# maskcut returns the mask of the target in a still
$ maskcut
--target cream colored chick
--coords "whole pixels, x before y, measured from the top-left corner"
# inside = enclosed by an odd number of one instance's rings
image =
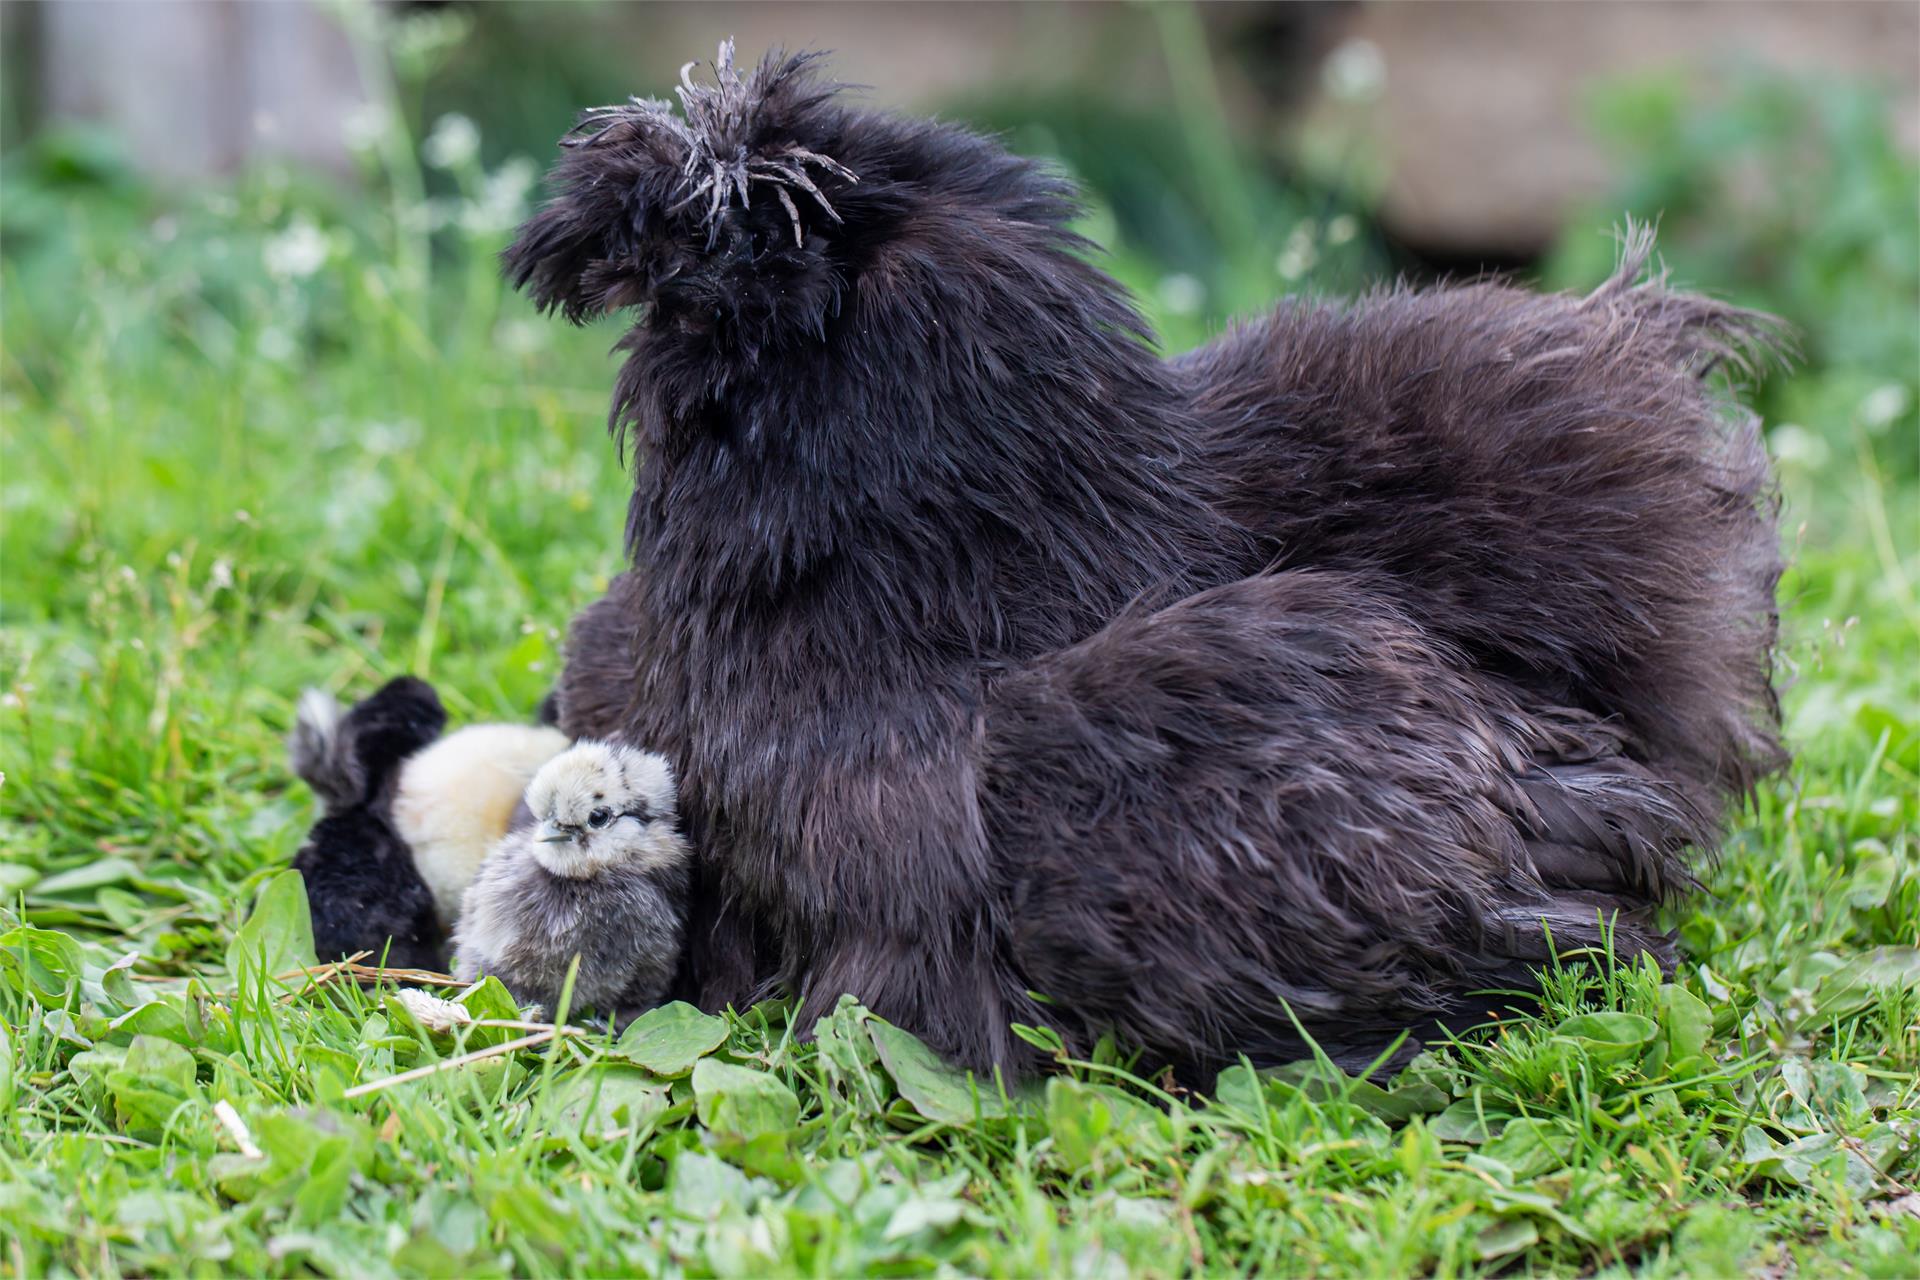
[[[454,973],[464,981],[496,975],[520,1001],[555,1008],[571,962],[580,957],[571,1007],[594,1009],[619,1021],[662,1002],[678,966],[690,876],[688,846],[677,830],[676,793],[669,764],[656,754],[612,743],[580,742],[549,761],[535,775],[524,797],[535,822],[506,835],[482,864],[464,896],[454,940]]]
[[[395,830],[411,849],[416,867],[429,889],[442,925],[450,929],[459,915],[463,894],[487,855],[510,827],[513,813],[537,770],[567,748],[569,739],[555,728],[509,724],[478,724],[447,734],[410,756],[402,766],[391,809]]]

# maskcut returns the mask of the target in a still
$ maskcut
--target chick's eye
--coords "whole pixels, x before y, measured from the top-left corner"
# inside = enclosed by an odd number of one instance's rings
[[[613,815],[610,809],[602,807],[593,809],[588,817],[588,823],[591,828],[598,829],[604,828],[611,822]]]

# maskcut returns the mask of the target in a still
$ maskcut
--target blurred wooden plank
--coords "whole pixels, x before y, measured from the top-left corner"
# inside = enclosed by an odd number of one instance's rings
[[[50,119],[97,122],[122,136],[136,165],[162,179],[184,179],[233,170],[249,160],[272,155],[342,173],[352,168],[342,126],[365,99],[346,34],[322,5],[306,0],[251,4],[204,0],[152,4],[137,0],[66,0],[40,6],[39,91]]]

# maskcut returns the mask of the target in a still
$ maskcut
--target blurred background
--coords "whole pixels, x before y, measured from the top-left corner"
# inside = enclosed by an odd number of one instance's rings
[[[1173,347],[1191,345],[1228,317],[1295,291],[1347,292],[1384,278],[1514,272],[1554,287],[1591,284],[1612,252],[1610,233],[1627,213],[1660,221],[1667,256],[1690,282],[1777,309],[1801,327],[1810,369],[1847,365],[1849,395],[1882,391],[1861,420],[1876,435],[1914,423],[1916,152],[1920,147],[1920,3],[1416,3],[1062,4],[958,3],[286,3],[2,0],[5,262],[26,291],[38,266],[66,279],[93,232],[122,236],[154,274],[204,251],[203,233],[236,250],[196,299],[233,323],[232,290],[304,280],[299,307],[269,326],[268,352],[325,346],[324,267],[389,258],[400,290],[422,289],[465,251],[492,248],[537,192],[537,172],[577,108],[671,86],[681,65],[733,34],[747,59],[770,47],[832,49],[834,71],[876,103],[961,118],[1065,164],[1094,196],[1090,223]],[[1769,404],[1822,438],[1858,413]],[[15,355],[29,362],[54,315],[35,314]],[[88,299],[65,290],[68,321]],[[235,235],[272,239],[241,254]]]
[[[877,104],[962,119],[1065,166],[1088,190],[1086,227],[1174,351],[1284,297],[1496,272],[1548,288],[1589,289],[1609,271],[1624,218],[1653,220],[1675,281],[1781,314],[1799,334],[1799,358],[1746,391],[1768,419],[1799,576],[1788,580],[1789,666],[1817,664],[1822,629],[1841,635],[1854,615],[1883,621],[1882,643],[1914,650],[1920,398],[1920,3],[919,3],[145,3],[0,0],[0,494],[5,504],[0,677],[18,686],[50,666],[93,682],[92,709],[72,708],[78,754],[115,749],[101,722],[125,715],[136,733],[179,714],[102,692],[112,672],[187,687],[197,668],[143,638],[170,629],[232,656],[211,693],[219,715],[281,715],[285,697],[317,670],[336,688],[391,670],[453,667],[455,712],[531,707],[550,678],[559,626],[617,570],[624,480],[602,433],[617,324],[572,331],[501,290],[494,257],[534,200],[555,141],[582,106],[668,92],[681,67],[734,34],[746,60],[773,46],[833,49],[832,71]],[[1893,723],[1920,723],[1905,681],[1832,693],[1840,719],[1877,704]]]

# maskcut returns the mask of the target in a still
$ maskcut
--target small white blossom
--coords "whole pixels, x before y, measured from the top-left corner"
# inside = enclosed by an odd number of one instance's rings
[[[422,147],[422,156],[430,166],[446,170],[463,167],[474,160],[479,151],[480,137],[478,129],[470,118],[458,113],[449,113],[440,117]]]
[[[283,231],[267,240],[262,249],[263,262],[269,274],[280,280],[303,279],[312,276],[325,264],[330,252],[330,243],[325,233],[309,219],[298,217]]]
[[[1322,68],[1323,82],[1328,93],[1338,101],[1353,103],[1369,102],[1378,98],[1384,88],[1387,70],[1384,56],[1378,45],[1367,39],[1351,39],[1336,47],[1325,61]]]
[[[342,140],[349,150],[359,152],[369,151],[375,148],[390,127],[390,117],[384,108],[376,103],[365,103],[347,115],[342,125]]]
[[[514,355],[527,355],[543,349],[547,343],[548,327],[534,324],[523,320],[514,319],[502,322],[496,331],[498,344],[504,352]]]
[[[1295,282],[1311,271],[1318,261],[1318,252],[1315,242],[1316,226],[1310,219],[1297,225],[1290,234],[1287,242],[1276,259],[1275,268],[1282,279]]]
[[[511,231],[524,218],[537,175],[536,165],[524,157],[513,157],[487,176],[476,199],[463,206],[459,215],[462,228],[471,234],[480,235],[502,234]]]
[[[1163,278],[1159,285],[1159,293],[1162,304],[1173,314],[1185,316],[1197,314],[1206,303],[1206,289],[1199,279],[1189,273],[1173,273]]]
[[[276,325],[269,325],[262,328],[256,336],[255,349],[260,358],[276,364],[285,364],[293,358],[297,351],[297,345],[292,335],[283,327]]]
[[[1868,430],[1876,432],[1882,431],[1905,413],[1910,403],[1910,394],[1906,387],[1898,383],[1887,383],[1876,388],[1861,400],[1858,413],[1861,422]]]

